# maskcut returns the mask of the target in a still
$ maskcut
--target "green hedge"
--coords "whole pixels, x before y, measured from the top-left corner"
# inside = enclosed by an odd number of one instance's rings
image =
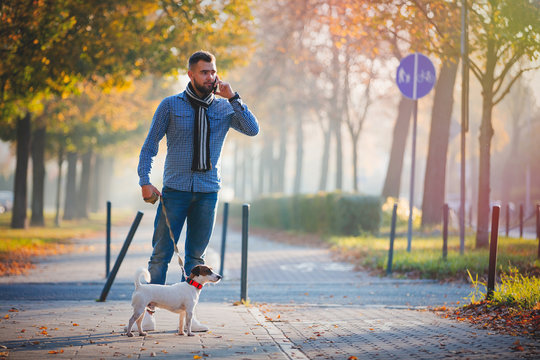
[[[284,196],[275,196],[256,199],[251,203],[250,216],[250,224],[257,227],[272,228],[323,234],[356,236],[366,232],[377,234],[381,224],[382,215],[381,211],[382,203],[380,197],[340,193],[321,193],[306,195]],[[230,206],[230,216],[237,218],[241,216],[241,204],[233,203]]]

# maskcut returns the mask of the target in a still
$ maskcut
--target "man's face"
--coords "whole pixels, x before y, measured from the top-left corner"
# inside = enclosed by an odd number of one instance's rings
[[[215,63],[201,60],[193,66],[191,70],[188,71],[188,76],[190,77],[192,85],[199,94],[198,95],[203,97],[206,96],[212,92],[215,78],[217,73]]]

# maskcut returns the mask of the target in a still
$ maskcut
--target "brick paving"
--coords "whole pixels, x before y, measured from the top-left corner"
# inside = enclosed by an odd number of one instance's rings
[[[471,289],[464,285],[440,284],[433,281],[405,280],[372,277],[364,273],[353,271],[351,265],[333,262],[328,250],[275,243],[251,236],[249,246],[249,306],[232,306],[239,298],[240,258],[240,233],[229,232],[224,279],[219,285],[204,287],[196,313],[199,319],[210,327],[210,332],[190,337],[176,335],[177,316],[161,309],[156,313],[158,329],[144,337],[129,338],[122,332],[131,312],[129,299],[133,290],[133,275],[136,268],[145,266],[150,252],[151,218],[146,218],[141,225],[106,302],[96,302],[104,283],[104,239],[79,241],[75,252],[65,256],[48,258],[27,275],[0,279],[0,358],[29,359],[56,358],[96,359],[137,358],[214,359],[375,359],[499,359],[540,358],[540,345],[525,338],[501,335],[460,322],[442,318],[427,310],[426,306],[453,305],[467,295]],[[221,231],[217,228],[207,256],[207,262],[219,270],[219,250]],[[113,244],[113,261],[127,233],[127,228],[117,229]],[[179,272],[176,264],[172,263],[168,275],[169,284],[178,280]],[[517,340],[525,351],[514,351]]]

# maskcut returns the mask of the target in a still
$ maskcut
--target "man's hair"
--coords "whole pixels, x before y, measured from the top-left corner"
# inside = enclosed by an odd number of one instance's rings
[[[188,61],[188,69],[192,69],[192,67],[200,61],[202,60],[206,62],[211,62],[215,63],[215,56],[209,52],[201,50],[196,52],[191,55]]]

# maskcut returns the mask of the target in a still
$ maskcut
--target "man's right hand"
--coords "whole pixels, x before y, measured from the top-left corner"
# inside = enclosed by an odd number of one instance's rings
[[[156,195],[161,196],[161,194],[159,190],[151,184],[147,184],[149,185],[144,185],[141,187],[143,200],[147,201],[152,198],[154,192]],[[152,202],[155,203],[155,201]]]

